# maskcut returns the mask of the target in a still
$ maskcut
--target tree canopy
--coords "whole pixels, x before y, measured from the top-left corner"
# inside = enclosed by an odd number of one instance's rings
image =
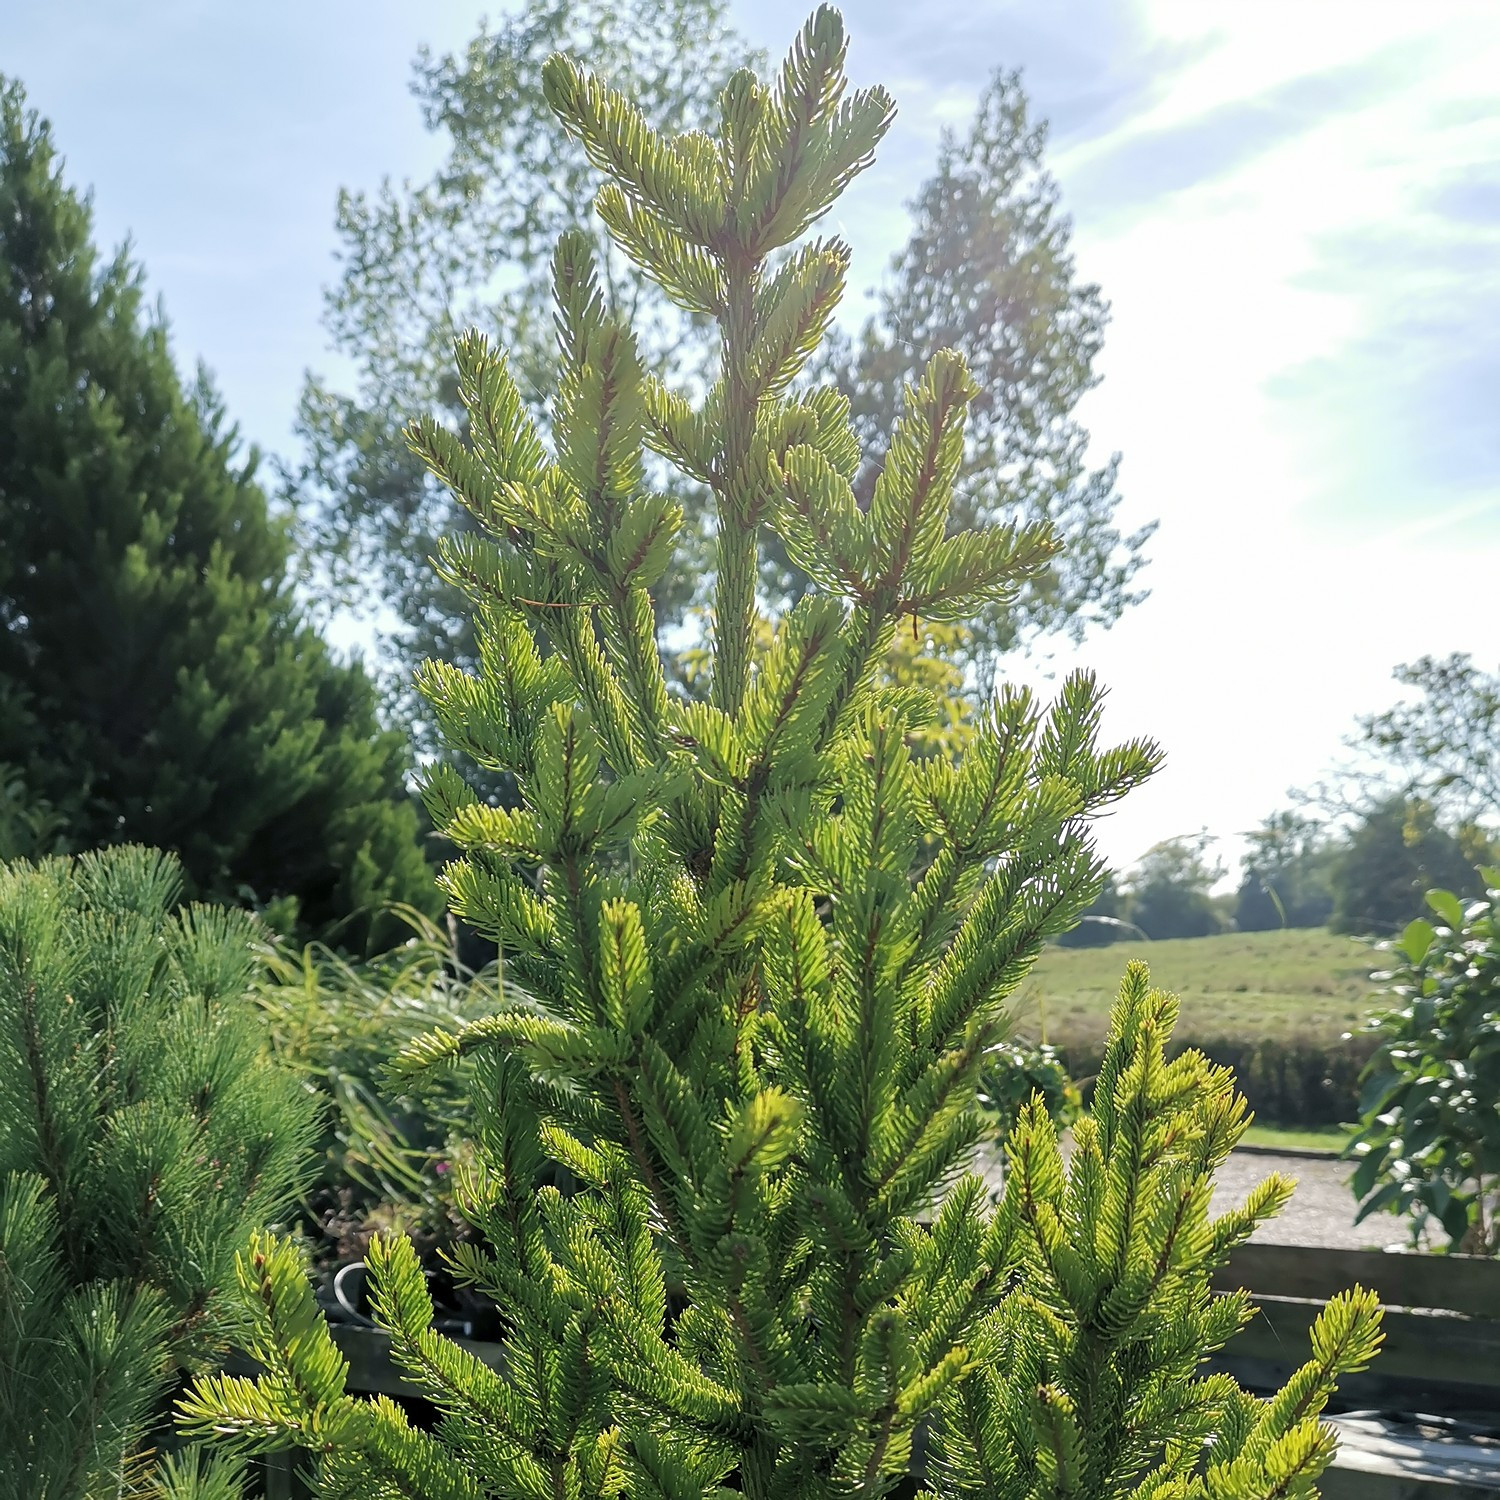
[[[1122,882],[1127,918],[1153,940],[1205,936],[1225,930],[1225,919],[1210,891],[1225,871],[1209,857],[1212,840],[1207,834],[1166,839],[1149,849]]]
[[[1454,653],[1443,659],[1426,656],[1395,668],[1394,679],[1419,695],[1399,702],[1386,711],[1361,718],[1356,745],[1374,760],[1373,776],[1407,795],[1429,799],[1454,821],[1500,828],[1500,665],[1494,673],[1483,670],[1468,653]]]
[[[1290,808],[1268,816],[1247,838],[1248,847],[1242,859],[1242,876],[1234,907],[1235,926],[1242,931],[1259,931],[1290,927],[1316,927],[1327,923],[1333,906],[1332,880],[1339,847],[1324,824]]]
[[[867,498],[904,389],[934,350],[951,347],[963,353],[981,391],[972,408],[956,492],[955,521],[965,525],[1023,518],[1048,521],[1061,546],[1054,559],[1009,602],[983,611],[973,626],[976,653],[992,670],[1000,656],[1040,636],[1063,635],[1077,642],[1090,627],[1106,627],[1143,596],[1134,586],[1154,524],[1123,537],[1115,524],[1119,454],[1090,468],[1087,433],[1075,416],[1075,405],[1097,382],[1093,364],[1102,347],[1108,311],[1099,286],[1077,279],[1059,187],[1044,165],[1047,125],[1033,118],[1019,71],[994,72],[966,133],[944,132],[934,173],[910,204],[914,227],[878,294],[878,311],[854,341],[834,338],[828,372],[851,399],[854,423],[868,454],[857,488]]]
[[[1496,852],[1488,844],[1470,845],[1440,824],[1430,803],[1397,795],[1376,806],[1352,828],[1335,861],[1332,876],[1333,905],[1329,922],[1334,931],[1391,935],[1423,913],[1425,892],[1436,887],[1472,896],[1483,893],[1477,866]]]
[[[595,202],[615,241],[681,305],[711,313],[721,329],[720,377],[705,392],[651,375],[582,235],[564,234],[553,261],[560,369],[546,431],[530,416],[504,355],[476,333],[455,350],[467,432],[423,415],[411,442],[478,523],[442,544],[442,569],[470,597],[482,650],[477,672],[432,661],[419,679],[441,729],[476,760],[514,776],[515,805],[490,805],[447,763],[426,772],[428,810],[462,854],[443,874],[455,908],[496,938],[525,990],[470,1026],[423,1037],[397,1060],[402,1076],[474,1056],[475,1157],[459,1173],[458,1206],[483,1239],[454,1251],[454,1270],[497,1301],[505,1326],[502,1371],[435,1333],[431,1298],[411,1241],[381,1236],[367,1256],[372,1309],[397,1366],[438,1414],[420,1426],[392,1400],[357,1401],[291,1241],[260,1237],[240,1265],[247,1347],[262,1374],[200,1379],[179,1407],[190,1432],[253,1451],[290,1443],[308,1449],[315,1488],[448,1499],[827,1500],[931,1491],[1001,1500],[1048,1494],[1265,1497],[1310,1493],[1335,1444],[1317,1418],[1340,1373],[1366,1365],[1381,1337],[1373,1293],[1336,1297],[1312,1328],[1312,1357],[1269,1402],[1202,1366],[1249,1316],[1248,1293],[1213,1295],[1210,1277],[1292,1188],[1273,1176],[1230,1213],[1211,1219],[1212,1176],[1245,1129],[1245,1103],[1200,1052],[1164,1055],[1178,1004],[1128,969],[1089,1116],[1077,1123],[1066,1169],[1047,1111],[1034,1099],[1017,1126],[1000,1204],[963,1167],[980,1135],[975,1085],[1013,993],[1048,937],[1067,929],[1100,887],[1091,821],[1159,763],[1153,744],[1099,745],[1100,688],[1075,673],[1046,707],[1012,685],[977,720],[962,759],[910,753],[909,731],[937,718],[933,691],[891,684],[879,669],[909,619],[965,620],[1045,565],[1057,543],[1046,524],[948,529],[973,381],[955,350],[938,351],[906,394],[866,509],[853,488],[863,458],[846,397],[830,384],[796,385],[842,294],[850,249],[837,238],[803,239],[873,153],[893,113],[883,88],[847,89],[842,18],[821,6],[768,83],[742,69],[723,88],[716,134],[661,135],[629,99],[563,55],[544,64],[546,99],[608,177]],[[666,675],[651,588],[670,566],[684,513],[647,471],[646,446],[712,490],[716,524],[706,697],[688,697]],[[757,559],[766,527],[811,584],[762,641]],[[538,1183],[548,1157],[572,1174],[570,1192]]]
[[[368,936],[370,908],[391,899],[434,909],[432,878],[418,843],[419,817],[404,785],[409,756],[402,735],[380,727],[375,686],[361,665],[338,662],[295,607],[289,573],[291,541],[269,505],[205,372],[185,385],[173,364],[165,321],[143,307],[142,276],[124,249],[105,261],[93,249],[89,204],[65,184],[47,125],[27,109],[19,85],[0,86],[0,760],[11,811],[2,822],[9,854],[133,841],[178,852],[192,895],[295,906],[300,922],[358,944]]]

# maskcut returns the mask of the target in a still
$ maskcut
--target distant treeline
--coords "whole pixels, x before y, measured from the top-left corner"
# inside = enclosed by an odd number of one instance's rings
[[[1477,897],[1483,890],[1477,867],[1500,859],[1500,841],[1477,822],[1442,820],[1430,801],[1417,796],[1393,795],[1359,816],[1333,824],[1288,809],[1271,816],[1252,834],[1235,892],[1212,894],[1227,872],[1211,858],[1208,835],[1172,839],[1156,845],[1118,881],[1111,876],[1077,928],[1058,941],[1067,946],[1103,946],[1122,938],[1145,937],[1154,940],[1205,936],[1232,930],[1251,931],[1328,926],[1339,933],[1389,935],[1423,912],[1423,894],[1434,886]]]

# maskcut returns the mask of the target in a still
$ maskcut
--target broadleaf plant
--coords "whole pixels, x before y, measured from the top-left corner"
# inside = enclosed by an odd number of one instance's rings
[[[1440,1226],[1452,1251],[1500,1255],[1500,1208],[1496,1201],[1500,1169],[1500,867],[1480,869],[1487,898],[1467,903],[1451,891],[1434,889],[1425,897],[1437,923],[1415,918],[1397,940],[1379,945],[1391,954],[1391,967],[1372,976],[1389,1003],[1370,1018],[1363,1030],[1379,1038],[1379,1047],[1365,1069],[1360,1128],[1344,1152],[1358,1161],[1350,1184],[1360,1204],[1358,1221],[1382,1210],[1407,1216],[1415,1242]]]
[[[460,1174],[459,1204],[485,1241],[453,1252],[458,1273],[496,1299],[508,1326],[499,1370],[434,1333],[420,1267],[408,1241],[380,1240],[368,1258],[375,1314],[398,1362],[441,1413],[423,1432],[390,1403],[357,1401],[289,1244],[262,1238],[242,1263],[251,1349],[266,1375],[201,1381],[182,1408],[189,1427],[253,1449],[294,1442],[312,1451],[323,1495],[639,1497],[883,1495],[923,1470],[946,1489],[985,1496],[1306,1494],[1332,1445],[1315,1418],[1335,1374],[1368,1358],[1376,1334],[1370,1298],[1343,1299],[1320,1328],[1314,1363],[1270,1406],[1194,1374],[1201,1355],[1239,1327],[1245,1300],[1212,1298],[1207,1273],[1288,1190],[1274,1179],[1238,1214],[1208,1222],[1208,1178],[1245,1123],[1226,1076],[1195,1056],[1164,1062],[1172,1004],[1131,971],[1096,1109],[1067,1177],[1044,1110],[1030,1109],[1013,1139],[1008,1191],[997,1210],[966,1166],[984,1129],[975,1094],[984,1055],[1006,1031],[1004,1004],[1047,939],[1070,927],[1103,878],[1088,820],[1151,773],[1159,753],[1146,741],[1100,749],[1101,691],[1087,674],[1069,678],[1049,708],[1010,688],[978,719],[961,759],[911,756],[908,736],[935,716],[933,694],[882,673],[896,630],[967,617],[1045,565],[1055,546],[1045,528],[950,530],[949,505],[973,383],[957,355],[938,351],[907,400],[867,507],[851,488],[862,458],[841,396],[798,379],[842,292],[848,253],[836,239],[795,244],[870,158],[893,113],[884,91],[846,92],[842,20],[826,6],[808,22],[772,85],[739,72],[724,89],[720,134],[662,139],[621,96],[562,56],[546,64],[547,97],[608,179],[598,209],[621,247],[681,305],[708,310],[722,329],[722,369],[708,391],[674,392],[642,374],[630,330],[604,301],[585,240],[564,236],[554,263],[561,376],[546,438],[529,420],[502,356],[471,335],[456,350],[470,436],[420,420],[412,443],[481,524],[442,548],[440,568],[472,598],[483,658],[475,676],[430,663],[420,683],[449,742],[515,781],[517,806],[486,806],[441,765],[424,788],[435,823],[464,853],[442,876],[453,909],[499,942],[520,993],[489,1017],[409,1046],[397,1066],[406,1075],[472,1055],[475,1162]],[[667,687],[649,590],[671,560],[677,508],[643,487],[645,445],[714,491],[717,559],[707,696],[691,701]],[[769,529],[817,585],[758,644],[757,549]],[[578,1187],[538,1186],[560,1164]]]

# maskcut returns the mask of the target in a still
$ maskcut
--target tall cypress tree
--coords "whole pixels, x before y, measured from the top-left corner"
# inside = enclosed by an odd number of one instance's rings
[[[237,461],[237,437],[204,373],[186,387],[173,364],[164,321],[143,308],[141,274],[123,250],[104,263],[95,256],[88,204],[65,185],[48,130],[13,84],[0,90],[0,757],[36,802],[54,808],[70,848],[133,841],[179,852],[195,896],[297,900],[304,923],[320,930],[388,898],[432,907],[431,878],[418,844],[418,815],[403,786],[408,754],[400,735],[380,729],[374,688],[361,666],[340,664],[299,615],[288,584],[289,540],[255,481],[255,459]],[[363,940],[364,921],[341,929],[350,941]]]

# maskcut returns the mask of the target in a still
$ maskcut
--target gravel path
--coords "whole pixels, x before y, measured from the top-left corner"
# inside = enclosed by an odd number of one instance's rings
[[[1252,1187],[1276,1170],[1298,1181],[1291,1200],[1277,1217],[1259,1227],[1253,1238],[1258,1242],[1351,1249],[1380,1249],[1392,1245],[1406,1247],[1410,1238],[1403,1222],[1388,1214],[1378,1214],[1357,1227],[1353,1222],[1355,1202],[1346,1182],[1353,1166],[1331,1158],[1307,1158],[1263,1151],[1234,1151],[1217,1175],[1212,1209],[1217,1215],[1242,1203]],[[985,1152],[975,1166],[997,1190],[1001,1184],[998,1156]]]
[[[1291,1200],[1276,1218],[1260,1226],[1252,1237],[1257,1242],[1348,1249],[1381,1249],[1392,1245],[1408,1247],[1410,1237],[1404,1221],[1385,1213],[1375,1215],[1358,1226],[1354,1224],[1355,1200],[1347,1184],[1354,1164],[1330,1158],[1300,1158],[1265,1151],[1234,1151],[1218,1173],[1212,1207],[1217,1214],[1241,1204],[1251,1188],[1275,1170],[1298,1180]]]

